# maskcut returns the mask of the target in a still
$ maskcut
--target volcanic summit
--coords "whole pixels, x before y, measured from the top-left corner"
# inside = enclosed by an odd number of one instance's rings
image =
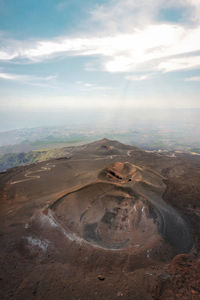
[[[193,253],[198,256],[198,240],[197,236],[199,217],[192,209],[191,203],[185,206],[188,190],[181,192],[190,171],[197,179],[199,175],[200,160],[183,154],[172,155],[146,152],[136,147],[125,145],[115,141],[104,139],[90,144],[65,149],[65,157],[27,166],[12,168],[0,175],[1,197],[1,238],[5,247],[0,250],[1,266],[2,299],[118,299],[159,299],[170,290],[170,281],[173,277],[168,268],[170,262],[176,255],[185,255],[194,261]],[[167,273],[165,289],[161,288],[160,277]],[[177,191],[183,196],[177,204],[175,200]],[[193,185],[200,187],[194,178]],[[187,293],[187,279],[184,293]],[[196,217],[190,222],[193,213]]]

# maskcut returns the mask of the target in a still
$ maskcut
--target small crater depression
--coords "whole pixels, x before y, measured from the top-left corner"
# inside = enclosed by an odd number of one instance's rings
[[[104,169],[100,172],[99,177],[100,179],[105,180],[116,182],[125,183],[133,181],[137,181],[141,180],[141,169],[138,167],[127,162],[115,162],[115,163],[108,167]]]

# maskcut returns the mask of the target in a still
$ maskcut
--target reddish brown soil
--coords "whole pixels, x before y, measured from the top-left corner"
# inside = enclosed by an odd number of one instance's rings
[[[147,153],[134,147],[124,145],[114,141],[104,140],[71,149],[71,159],[61,159],[12,169],[0,175],[0,237],[1,241],[0,256],[0,299],[80,299],[84,300],[105,299],[200,299],[200,277],[199,273],[200,261],[199,233],[200,229],[200,157],[181,155],[172,158],[166,155]]]

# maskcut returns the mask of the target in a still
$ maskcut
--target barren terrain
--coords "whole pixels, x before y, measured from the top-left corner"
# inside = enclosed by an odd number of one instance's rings
[[[0,276],[0,299],[130,299],[200,299],[199,257],[200,243],[199,235],[200,229],[200,156],[178,153],[174,154],[145,152],[136,147],[125,145],[115,141],[104,139],[87,145],[67,148],[65,157],[26,166],[10,169],[0,174],[0,237],[1,241],[0,256],[1,265]]]

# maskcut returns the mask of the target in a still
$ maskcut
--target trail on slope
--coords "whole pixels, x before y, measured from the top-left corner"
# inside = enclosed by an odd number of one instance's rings
[[[39,170],[29,171],[24,174],[24,177],[26,177],[26,179],[23,179],[15,181],[10,182],[11,185],[17,184],[23,182],[35,179],[38,179],[42,176],[38,175],[32,175],[32,174],[40,172],[51,171],[52,168],[55,167],[55,164],[49,163],[47,163],[46,166],[41,167]]]

